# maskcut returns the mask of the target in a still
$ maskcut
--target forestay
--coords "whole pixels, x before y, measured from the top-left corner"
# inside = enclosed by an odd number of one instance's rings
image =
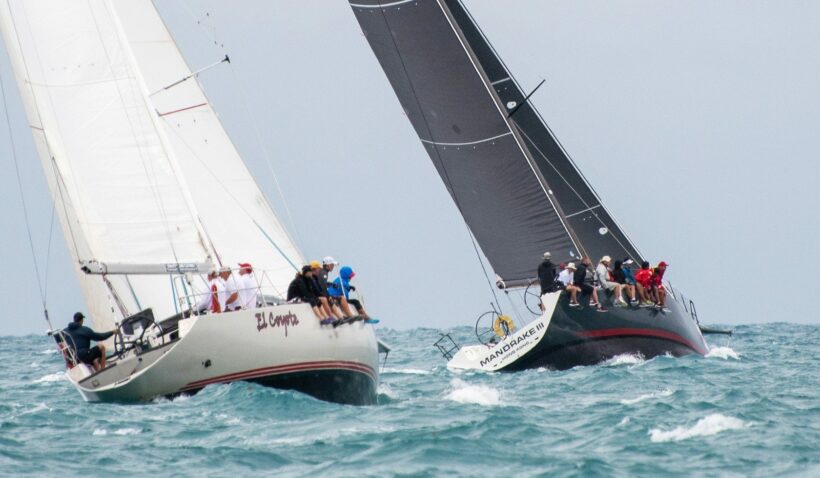
[[[495,271],[510,286],[525,284],[534,277],[535,266],[544,251],[551,251],[555,259],[562,261],[576,260],[583,255],[595,257],[606,254],[639,258],[638,253],[621,232],[536,112],[528,103],[521,105],[524,96],[500,60],[458,0],[391,1],[351,0],[351,5],[370,45],[392,85],[404,109],[459,209]]]
[[[214,263],[235,266],[237,262],[252,262],[257,269],[268,269],[276,287],[283,292],[301,255],[279,223],[223,129],[195,78],[158,93],[151,94],[191,73],[150,0],[93,0],[75,3],[56,0],[8,0],[0,6],[3,37],[13,65],[37,147],[77,269],[88,307],[97,327],[106,327],[123,314],[151,306],[159,318],[176,312],[169,276],[143,275],[138,272],[157,265]],[[134,266],[135,275],[86,276],[79,267],[88,262],[110,263],[127,272],[130,264]]]

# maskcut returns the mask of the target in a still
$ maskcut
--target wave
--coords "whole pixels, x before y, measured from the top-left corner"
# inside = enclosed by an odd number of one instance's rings
[[[400,374],[423,375],[428,375],[432,373],[431,371],[421,369],[409,368],[396,369],[392,368],[384,368],[382,371],[383,374],[391,373],[396,374]]]
[[[40,378],[33,381],[32,383],[48,383],[60,381],[64,379],[66,375],[63,371],[46,375]]]
[[[120,429],[116,429],[112,434],[123,436],[140,434],[143,430],[139,428],[122,428]],[[108,431],[105,429],[100,429],[98,428],[93,431],[92,435],[97,436],[104,436],[108,435]]]
[[[659,398],[671,396],[674,392],[674,390],[668,389],[664,389],[652,393],[644,394],[632,399],[623,399],[619,402],[624,405],[630,405],[635,404],[648,399],[655,398]]]
[[[679,441],[691,438],[703,436],[711,436],[727,430],[736,430],[744,428],[747,426],[742,420],[720,414],[711,414],[699,420],[694,426],[690,427],[681,426],[669,431],[665,431],[658,429],[650,429],[649,434],[652,442],[658,442]]]
[[[398,398],[398,394],[392,390],[389,384],[383,382],[378,385],[377,393],[386,397],[387,399],[394,400]]]
[[[617,355],[603,362],[602,365],[606,366],[613,367],[628,365],[636,365],[645,362],[645,357],[640,354],[630,354],[629,353],[625,354]]]
[[[720,358],[725,360],[731,358],[731,359],[740,360],[740,355],[731,348],[722,346],[720,347],[716,347],[710,348],[709,352],[704,356],[707,358]]]
[[[445,398],[459,403],[470,404],[475,404],[487,406],[501,405],[501,395],[499,391],[491,387],[484,385],[471,385],[459,379],[454,379],[451,383],[453,390],[448,393]]]
[[[55,348],[48,348],[50,349],[46,349],[39,352],[41,354],[55,354],[59,351]]]

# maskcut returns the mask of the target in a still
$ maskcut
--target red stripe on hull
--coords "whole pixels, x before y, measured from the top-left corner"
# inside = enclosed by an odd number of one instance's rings
[[[203,387],[210,384],[221,383],[280,374],[313,370],[345,369],[367,374],[375,381],[377,380],[375,371],[370,367],[360,363],[344,361],[321,361],[317,362],[308,362],[261,368],[217,376],[209,379],[192,382],[183,387],[180,391],[185,391]]]
[[[615,329],[604,329],[581,332],[578,335],[588,338],[609,338],[623,336],[623,337],[632,336],[644,336],[664,339],[676,342],[686,346],[700,354],[704,355],[708,352],[701,347],[697,346],[685,338],[674,333],[662,330],[645,329],[637,328],[617,328]]]

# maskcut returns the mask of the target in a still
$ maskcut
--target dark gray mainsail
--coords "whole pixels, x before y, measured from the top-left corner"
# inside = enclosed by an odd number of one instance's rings
[[[544,251],[551,251],[555,259],[561,261],[577,260],[581,255],[597,259],[606,254],[618,258],[629,257],[640,261],[640,254],[617,225],[536,111],[528,102],[521,104],[525,96],[491,46],[459,0],[350,0],[351,5],[369,43],[386,74],[404,109],[466,222],[496,273],[510,286],[526,284],[535,274],[535,267]]]

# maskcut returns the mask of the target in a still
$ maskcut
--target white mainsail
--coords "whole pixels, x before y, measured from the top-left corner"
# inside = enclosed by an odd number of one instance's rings
[[[283,292],[302,258],[231,143],[195,77],[167,89],[163,88],[192,75],[151,0],[92,0],[81,2],[54,0],[6,0],[0,7],[0,24],[38,150],[77,269],[82,289],[95,327],[107,329],[126,312],[152,307],[159,318],[175,314],[174,291],[168,275],[144,275],[136,271],[165,264],[214,263],[236,267],[237,262],[250,262],[258,269],[266,271],[276,290]],[[116,265],[136,273],[125,275],[87,275],[79,270],[85,260]]]

